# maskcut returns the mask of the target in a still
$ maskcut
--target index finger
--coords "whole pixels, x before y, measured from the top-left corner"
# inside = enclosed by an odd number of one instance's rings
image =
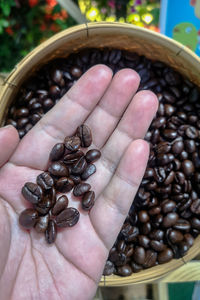
[[[64,137],[72,135],[78,126],[83,123],[86,118],[92,111],[107,89],[112,79],[112,73],[111,69],[104,65],[96,65],[87,71],[78,81],[61,99],[29,132],[22,140],[11,158],[11,162],[17,165],[22,165],[36,169],[45,169],[48,161],[48,155],[52,147],[57,143],[63,141]]]

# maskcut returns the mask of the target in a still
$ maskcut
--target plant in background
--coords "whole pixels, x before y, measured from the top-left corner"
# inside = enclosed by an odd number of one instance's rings
[[[56,33],[71,26],[76,24],[74,20],[69,16],[65,10],[63,10],[56,0],[0,0],[0,72],[9,72],[16,64],[16,63],[40,43]]]

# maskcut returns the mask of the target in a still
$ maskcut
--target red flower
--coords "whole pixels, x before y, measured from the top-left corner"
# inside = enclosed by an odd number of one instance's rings
[[[57,3],[57,1],[55,0],[46,0],[46,2],[49,6],[54,7]]]
[[[38,0],[28,0],[29,2],[29,6],[32,7],[36,6],[38,4]]]
[[[8,34],[12,36],[14,33],[11,27],[10,26],[5,29],[5,30]]]

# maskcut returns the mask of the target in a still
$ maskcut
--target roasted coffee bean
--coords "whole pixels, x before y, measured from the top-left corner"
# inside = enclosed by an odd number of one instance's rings
[[[173,257],[173,253],[171,249],[167,248],[165,249],[161,252],[159,253],[157,258],[159,263],[162,264],[170,261]]]
[[[199,170],[200,166],[200,154],[199,154],[196,152],[192,154],[192,160],[195,167],[196,168],[198,168]]]
[[[164,231],[159,229],[154,229],[156,230],[151,231],[149,235],[149,238],[153,240],[159,240],[157,241],[163,240],[164,235]]]
[[[48,172],[44,172],[38,175],[36,180],[38,185],[42,187],[42,189],[47,190],[51,189],[52,188],[54,184],[54,180],[53,179]]]
[[[171,171],[166,178],[164,182],[164,185],[168,185],[172,183],[174,180],[175,176],[175,172],[173,171]]]
[[[141,234],[146,235],[148,235],[151,231],[151,224],[152,223],[149,222],[145,223],[140,226],[140,230]]]
[[[149,178],[154,177],[154,169],[152,168],[147,168],[144,175],[144,178]]]
[[[87,167],[86,167],[81,175],[81,179],[84,180],[88,179],[88,178],[96,172],[96,166],[93,164],[88,164]]]
[[[163,251],[166,247],[166,245],[162,242],[164,241],[152,240],[150,242],[150,247],[154,250],[158,252],[159,252]]]
[[[23,210],[19,217],[19,224],[25,228],[27,229],[31,229],[34,226],[38,219],[39,218],[38,213],[35,209],[30,208]]]
[[[143,265],[144,268],[149,268],[155,265],[156,265],[157,255],[157,253],[155,251],[151,250],[147,250],[145,254],[145,261]]]
[[[84,156],[84,153],[80,150],[77,151],[73,153],[70,153],[64,156],[64,162],[66,165],[70,165],[73,164],[78,161],[80,157]]]
[[[195,214],[200,214],[200,198],[197,199],[192,202],[191,208],[190,206],[191,211]]]
[[[143,265],[145,262],[145,251],[143,247],[141,247],[137,246],[134,251],[133,259],[135,263],[136,262],[138,264],[139,264]]]
[[[68,199],[66,195],[63,195],[59,197],[56,202],[53,208],[52,209],[52,214],[56,216],[57,215],[66,208],[67,208],[69,200]]]
[[[76,175],[70,174],[69,178],[71,178],[76,186],[78,184],[81,183],[81,179],[80,176]]]
[[[63,177],[59,178],[56,182],[56,190],[63,193],[66,193],[73,189],[74,185],[74,183],[72,179],[67,177]]]
[[[107,260],[104,268],[103,275],[106,276],[112,275],[114,271],[114,265],[111,261]]]
[[[190,176],[194,173],[195,169],[193,162],[189,160],[184,160],[182,163],[182,168],[183,172],[186,176]]]
[[[167,214],[163,219],[163,224],[162,222],[163,227],[167,228],[171,227],[176,224],[177,221],[179,216],[178,215],[178,214],[174,212],[171,212]]]
[[[200,231],[200,219],[196,218],[198,217],[193,217],[190,222],[192,227],[192,228],[196,229]]]
[[[183,185],[185,181],[185,177],[184,173],[180,172],[176,172],[175,175],[175,180],[178,184]]]
[[[189,231],[191,227],[190,222],[184,219],[179,218],[176,223],[177,224],[173,225],[173,228],[179,230],[188,232]]]
[[[102,153],[98,150],[96,149],[92,149],[90,150],[86,153],[85,158],[88,163],[94,162],[100,158],[101,154]]]
[[[169,233],[168,238],[169,238],[171,242],[175,244],[180,242],[182,241],[184,237],[182,233],[180,231],[176,230],[170,230]]]
[[[15,111],[15,117],[18,119],[26,117],[28,117],[29,113],[29,110],[25,107],[23,107]]]
[[[161,208],[159,206],[155,206],[149,210],[148,213],[150,216],[154,216],[160,214]]]
[[[61,159],[64,153],[65,149],[65,147],[63,143],[57,143],[52,149],[50,153],[50,156],[49,157],[51,161],[55,161]]]
[[[150,239],[146,236],[144,235],[139,235],[138,237],[138,241],[139,245],[145,248],[145,249],[148,248],[149,248]]]
[[[42,199],[43,197],[43,192],[42,188],[38,185],[31,182],[27,182],[22,189],[22,195],[23,195],[25,199],[34,204],[35,204],[39,203]]]
[[[60,177],[68,177],[69,175],[69,171],[67,167],[66,167],[64,163],[60,162],[55,162],[51,163],[51,164],[48,169],[49,173],[55,176]]]
[[[137,264],[133,261],[131,261],[131,266],[134,273],[136,273],[142,270],[143,269],[142,265]]]
[[[82,74],[82,72],[80,68],[76,66],[73,66],[70,70],[71,75],[75,77],[75,78],[79,78]]]
[[[89,210],[93,207],[95,199],[95,195],[94,191],[89,191],[85,193],[82,199],[82,208],[85,210]]]
[[[125,241],[124,240],[120,240],[117,244],[117,250],[120,252],[124,252],[126,247]]]
[[[35,225],[35,230],[39,233],[44,233],[46,230],[48,226],[49,220],[49,216],[48,214],[44,216],[40,216],[36,224]]]
[[[140,212],[139,210],[138,217],[138,218],[141,223],[145,223],[149,221],[149,219],[150,219],[148,214],[147,211],[141,210]]]
[[[72,173],[76,175],[79,175],[83,173],[87,166],[87,163],[84,157],[85,156],[83,156],[79,158],[74,164],[72,168]]]
[[[186,136],[190,139],[195,139],[199,136],[198,131],[195,127],[191,126],[187,128],[185,132]]]
[[[175,141],[172,146],[172,151],[175,155],[179,154],[183,151],[184,147],[184,145],[183,141],[179,140],[180,141]]]
[[[89,127],[86,125],[84,124],[80,126],[77,129],[77,134],[81,141],[81,146],[84,147],[89,147],[91,145],[92,141],[92,136],[91,131]]]
[[[73,152],[77,151],[80,147],[81,141],[79,137],[77,136],[74,136],[70,137],[66,137],[64,141],[64,142],[66,149],[72,152]]]
[[[188,153],[192,153],[196,151],[196,144],[194,140],[188,140],[190,139],[184,141],[185,148]]]
[[[132,274],[132,270],[130,266],[128,265],[123,265],[125,266],[118,267],[117,270],[119,275],[124,276],[130,276]]]
[[[87,192],[91,189],[91,185],[87,183],[81,183],[77,185],[76,185],[73,190],[73,192],[74,196],[78,197],[83,195],[83,194]]]
[[[161,204],[161,208],[164,214],[165,212],[165,214],[171,212],[175,209],[176,205],[176,203],[174,201],[168,199],[164,200]]]
[[[194,240],[193,236],[189,233],[185,233],[187,234],[184,234],[184,240],[187,244],[189,247],[193,246]]]
[[[58,227],[71,227],[75,225],[78,221],[80,216],[80,214],[76,208],[73,208],[72,207],[64,209],[61,213],[56,216],[55,221]]]
[[[170,140],[174,140],[177,136],[177,131],[170,129],[166,129],[164,130],[163,131],[163,136],[166,138]]]
[[[48,213],[53,205],[51,198],[48,195],[44,197],[41,202],[40,202],[36,205],[34,207],[36,211],[37,209],[37,213],[38,211],[40,215],[44,215]]]
[[[51,244],[55,242],[57,234],[56,224],[55,224],[54,220],[49,220],[48,226],[45,232],[45,237],[48,244]]]
[[[183,241],[179,243],[179,252],[181,257],[185,255],[189,249],[189,247],[187,243]]]

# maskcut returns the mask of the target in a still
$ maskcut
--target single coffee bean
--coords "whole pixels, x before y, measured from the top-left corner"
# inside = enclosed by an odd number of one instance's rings
[[[79,175],[83,173],[87,166],[87,163],[84,157],[85,156],[83,156],[79,158],[74,164],[72,168],[72,173],[76,175],[78,174]]]
[[[55,162],[51,163],[51,164],[48,169],[49,173],[55,176],[62,177],[68,177],[69,175],[69,171],[67,167],[66,167],[64,163],[60,162]]]
[[[175,172],[173,171],[171,171],[166,178],[164,182],[164,185],[168,185],[172,183],[174,180],[175,176]]]
[[[175,209],[176,205],[176,203],[174,201],[168,199],[164,200],[161,204],[161,208],[164,214],[165,212],[165,214],[171,212]]]
[[[196,151],[196,144],[194,140],[188,139],[184,141],[186,151],[190,153],[192,153]]]
[[[154,266],[155,264],[156,266],[157,254],[155,251],[151,250],[147,250],[145,254],[145,262],[143,263],[143,267],[145,268],[149,268]]]
[[[94,191],[89,191],[85,193],[82,199],[82,208],[85,210],[89,210],[93,207],[95,198],[95,194]]]
[[[173,140],[177,137],[177,131],[170,129],[167,129],[163,130],[163,135],[166,139]]]
[[[172,152],[176,155],[180,154],[183,150],[184,149],[184,145],[183,141],[179,140],[180,141],[175,141],[172,146]]]
[[[140,226],[140,230],[141,234],[146,235],[148,235],[151,231],[151,224],[152,223],[149,222],[145,223]]]
[[[77,136],[80,138],[81,142],[81,146],[84,147],[89,147],[91,145],[92,141],[92,136],[91,131],[89,127],[87,125],[83,124],[84,125],[80,125],[77,129]]]
[[[164,241],[152,240],[150,242],[150,247],[154,250],[158,252],[159,252],[163,251],[166,247],[166,245],[162,242]]]
[[[22,212],[19,217],[19,224],[25,228],[27,229],[31,229],[34,226],[38,219],[38,213],[35,209],[29,208],[30,209],[26,209],[23,211]]]
[[[134,273],[136,273],[142,270],[143,269],[142,265],[137,264],[133,261],[131,261],[131,266]]]
[[[189,247],[187,243],[183,241],[179,243],[179,253],[182,258],[185,254],[186,254],[189,249]]]
[[[98,150],[96,149],[92,149],[90,150],[86,153],[85,158],[88,163],[94,162],[100,158],[101,154],[102,153]]]
[[[185,181],[185,177],[184,173],[183,173],[179,171],[180,172],[176,172],[175,175],[175,181],[179,184],[183,185]]]
[[[62,158],[63,155],[65,150],[65,147],[63,143],[57,143],[52,149],[50,153],[49,159],[52,161],[56,161]]]
[[[81,179],[84,180],[86,180],[92,175],[96,172],[96,167],[95,165],[90,163],[90,164],[87,165],[87,166],[81,175]]]
[[[124,252],[126,247],[125,241],[124,240],[120,240],[117,244],[117,250],[120,252]]]
[[[200,198],[197,199],[193,201],[191,206],[190,209],[194,214],[200,214]]]
[[[198,217],[193,217],[190,222],[192,227],[192,228],[196,229],[200,231],[200,219],[196,218]]]
[[[66,165],[70,165],[75,163],[76,162],[77,162],[80,157],[84,156],[84,153],[80,150],[77,151],[72,153],[70,153],[64,156],[64,162]]]
[[[59,178],[56,182],[56,190],[60,192],[65,193],[69,192],[74,187],[74,183],[72,179],[67,177],[63,177]]]
[[[118,275],[123,276],[130,276],[132,274],[132,270],[130,266],[127,264],[123,266],[117,268]]]
[[[150,239],[146,236],[144,235],[139,235],[138,237],[138,241],[139,245],[145,248],[145,249],[148,248],[149,248]]]
[[[44,197],[41,202],[40,202],[34,206],[35,210],[37,210],[37,213],[38,211],[40,215],[44,215],[47,214],[50,210],[53,204],[50,197],[48,195]]]
[[[159,263],[162,264],[170,261],[173,257],[173,253],[171,249],[167,248],[165,249],[161,252],[159,253],[157,258]]]
[[[87,183],[81,183],[77,185],[76,185],[73,190],[73,192],[74,196],[78,197],[83,195],[83,194],[87,192],[91,189],[91,185]]]
[[[64,142],[66,149],[72,152],[73,152],[77,151],[80,147],[81,141],[79,137],[77,136],[74,136],[70,137],[66,137],[64,141]]]
[[[140,212],[139,210],[138,217],[138,218],[141,223],[145,223],[149,221],[149,219],[150,219],[148,214],[147,211],[141,210]]]
[[[169,233],[168,238],[169,238],[171,242],[175,244],[180,242],[182,241],[184,237],[182,233],[180,231],[174,230],[170,230]]]
[[[75,77],[75,78],[79,78],[82,74],[82,73],[81,69],[76,66],[73,66],[70,70],[71,75]]]
[[[53,179],[48,172],[44,172],[38,175],[36,180],[38,185],[43,189],[46,190],[48,190],[52,188],[54,184],[54,180]]]
[[[78,222],[80,215],[77,209],[71,207],[69,208],[64,209],[61,213],[56,216],[55,220],[58,227],[71,227],[75,225]]]
[[[161,209],[160,206],[155,206],[149,210],[148,213],[150,216],[154,216],[160,214]]]
[[[134,263],[135,261],[138,265],[139,264],[143,265],[145,262],[145,251],[143,247],[141,247],[137,246],[135,249],[133,257]]]
[[[114,271],[114,265],[111,261],[107,260],[104,268],[103,275],[106,276],[112,275]]]
[[[189,245],[187,246],[192,247],[194,242],[194,238],[193,237],[190,233],[186,233],[185,235],[184,233],[184,241]]]
[[[189,231],[191,227],[190,222],[184,219],[179,218],[176,223],[177,224],[173,225],[173,228],[178,230],[187,232]]]
[[[44,216],[40,216],[38,220],[35,225],[35,230],[39,233],[44,233],[46,230],[48,226],[49,219],[49,215],[48,214]]]
[[[22,194],[26,200],[34,204],[35,204],[39,203],[42,199],[43,197],[43,193],[42,188],[38,185],[31,182],[27,182],[22,189]]]
[[[190,176],[193,175],[193,174],[195,170],[195,168],[193,162],[189,160],[184,160],[182,163],[182,168],[183,172],[186,176]]]
[[[76,175],[70,174],[69,178],[71,178],[76,186],[78,184],[81,183],[81,179],[80,176]]]
[[[159,229],[156,229],[152,231],[149,233],[149,238],[153,240],[159,240],[157,241],[163,240],[164,235],[164,231]]]
[[[48,226],[45,232],[45,237],[48,244],[51,244],[55,242],[57,234],[56,224],[55,224],[54,220],[49,220]]]
[[[191,139],[196,139],[198,136],[198,131],[195,127],[191,126],[187,128],[185,132],[186,136]]]
[[[63,195],[59,197],[56,202],[53,208],[52,209],[52,214],[56,216],[57,215],[66,208],[67,208],[68,204],[68,200],[69,201],[66,195]]]
[[[167,214],[163,219],[163,224],[162,222],[163,227],[168,228],[176,224],[177,221],[179,216],[178,215],[178,214],[174,212],[171,212]]]

